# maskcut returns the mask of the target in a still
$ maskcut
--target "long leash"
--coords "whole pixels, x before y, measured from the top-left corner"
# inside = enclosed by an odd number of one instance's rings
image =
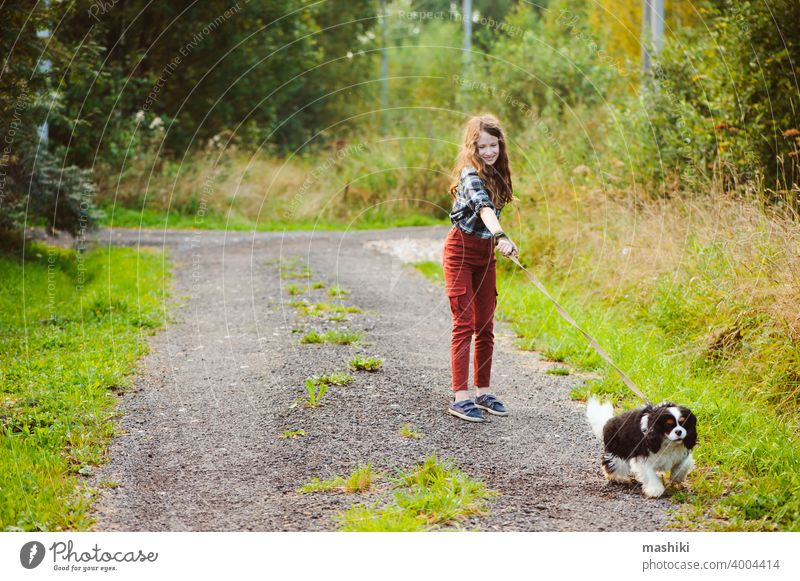
[[[616,365],[604,349],[600,346],[596,340],[579,326],[569,314],[550,294],[541,282],[531,273],[524,267],[520,263],[513,255],[507,256],[524,271],[532,283],[547,297],[551,300],[562,317],[583,335],[597,353],[618,372],[624,382],[631,390],[635,394],[643,400],[646,404],[651,404],[650,400],[642,393],[624,371]]]

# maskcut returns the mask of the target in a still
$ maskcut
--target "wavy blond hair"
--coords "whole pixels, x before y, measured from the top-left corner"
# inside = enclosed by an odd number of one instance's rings
[[[451,196],[455,199],[462,169],[467,166],[474,167],[483,181],[494,205],[498,209],[514,201],[510,165],[508,158],[505,136],[496,117],[490,114],[483,114],[469,119],[464,129],[462,144],[453,171],[453,181],[449,189]],[[497,159],[493,165],[486,164],[478,154],[477,145],[481,130],[497,138],[499,143],[499,153]]]

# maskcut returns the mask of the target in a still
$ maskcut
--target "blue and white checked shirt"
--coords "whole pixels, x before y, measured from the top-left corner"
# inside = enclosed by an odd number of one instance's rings
[[[460,181],[450,215],[451,222],[462,231],[483,238],[492,238],[492,234],[484,224],[479,214],[482,207],[491,207],[499,219],[501,211],[494,206],[482,180],[474,167],[466,166],[461,170]]]

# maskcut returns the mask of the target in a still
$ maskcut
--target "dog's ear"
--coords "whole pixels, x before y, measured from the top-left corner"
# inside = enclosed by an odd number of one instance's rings
[[[655,453],[659,451],[661,447],[663,438],[659,428],[659,419],[661,414],[659,410],[654,410],[653,413],[647,414],[647,423],[642,422],[642,427],[647,429],[643,429],[644,441],[648,451],[651,453]]]
[[[691,449],[696,445],[697,437],[697,432],[696,428],[697,422],[696,416],[689,409],[684,407],[679,408],[681,416],[684,420],[682,424],[686,430],[687,434],[683,441],[686,448]]]
[[[645,441],[648,451],[652,453],[655,453],[659,451],[662,445],[663,435],[658,431],[654,425],[645,433]]]

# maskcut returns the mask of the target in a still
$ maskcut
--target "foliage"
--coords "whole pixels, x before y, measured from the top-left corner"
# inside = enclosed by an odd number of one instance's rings
[[[117,430],[115,426],[114,395],[126,389],[138,358],[147,351],[147,335],[163,325],[164,265],[162,254],[127,248],[94,249],[81,254],[71,250],[28,243],[24,262],[17,257],[0,256],[0,443],[0,530],[13,531],[86,530],[91,522],[87,509],[92,492],[83,478],[105,459],[105,450]]]

